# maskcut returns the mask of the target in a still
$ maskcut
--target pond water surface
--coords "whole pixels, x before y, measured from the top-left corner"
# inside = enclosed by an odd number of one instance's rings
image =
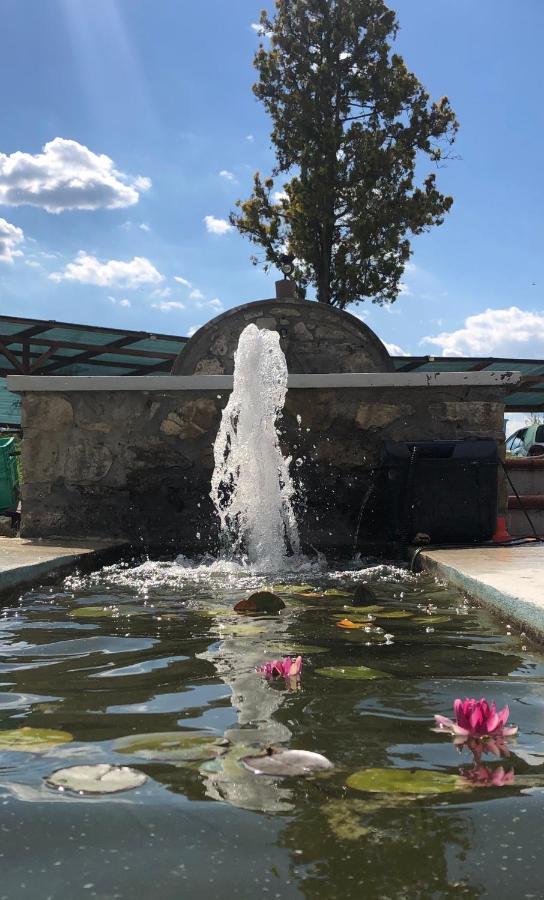
[[[520,631],[425,575],[414,576],[396,567],[361,563],[349,570],[308,571],[268,578],[224,572],[180,559],[179,563],[120,564],[28,592],[2,610],[0,625],[0,734],[24,727],[65,731],[74,739],[33,753],[14,749],[8,741],[0,752],[0,898],[203,898],[311,898],[316,900],[468,897],[543,898],[544,862],[541,849],[544,820],[544,656]],[[477,765],[467,747],[457,749],[448,735],[432,732],[434,714],[451,715],[455,697],[484,697],[510,707],[510,720],[519,726],[519,734],[495,756],[484,753],[478,765],[507,773],[502,786],[475,786],[467,776]],[[149,776],[143,787],[110,796],[80,796],[46,787],[43,779],[61,767],[101,763],[129,765]],[[258,776],[244,768],[239,758],[272,745],[320,752],[334,763],[333,771],[301,779]],[[426,794],[360,790],[346,783],[354,773],[368,769],[430,770],[453,777],[451,791]],[[224,739],[224,746],[205,760],[170,759],[122,739],[155,733],[198,731]],[[274,585],[286,605],[279,614],[249,617],[232,612],[234,604],[252,591]],[[304,659],[300,684],[267,680],[254,669],[263,661],[300,653]],[[375,595],[372,608],[355,607],[353,593],[364,582]],[[345,678],[359,665],[375,670],[374,678]],[[360,628],[339,627],[345,618]]]

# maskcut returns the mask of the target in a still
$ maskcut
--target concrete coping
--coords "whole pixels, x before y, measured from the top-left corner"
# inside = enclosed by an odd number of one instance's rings
[[[226,375],[205,375],[198,374],[187,376],[158,375],[144,376],[47,376],[19,375],[7,377],[8,390],[16,393],[35,392],[125,391],[203,391],[232,390],[234,377]],[[288,387],[296,389],[343,388],[365,388],[440,387],[507,387],[518,384],[521,378],[520,372],[510,371],[502,372],[446,372],[347,373],[291,374],[288,378]]]

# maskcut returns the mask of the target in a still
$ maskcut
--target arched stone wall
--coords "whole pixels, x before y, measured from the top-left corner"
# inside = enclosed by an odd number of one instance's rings
[[[251,322],[259,327],[278,331],[290,373],[309,374],[340,372],[387,372],[395,370],[385,347],[370,328],[353,315],[318,302],[265,300],[251,303],[229,310],[208,322],[195,333],[177,358],[172,369],[172,375],[211,374],[209,375],[233,374],[233,359],[240,333]]]

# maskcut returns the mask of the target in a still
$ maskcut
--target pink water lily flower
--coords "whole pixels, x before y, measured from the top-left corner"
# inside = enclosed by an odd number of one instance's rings
[[[462,777],[477,787],[501,787],[513,784],[515,778],[514,769],[506,770],[501,766],[495,768],[491,768],[484,766],[478,766],[474,768],[462,770],[461,773]]]
[[[302,666],[302,656],[297,656],[296,658],[286,657],[281,660],[276,660],[265,663],[256,669],[267,678],[274,678],[283,677],[287,679],[293,678],[297,678],[300,674]]]
[[[508,726],[509,707],[505,706],[501,711],[497,712],[495,701],[490,705],[486,699],[475,700],[467,698],[463,701],[458,697],[454,703],[455,721],[444,716],[434,715],[439,731],[446,731],[454,736],[463,737],[473,737],[485,739],[491,737],[509,737],[515,735],[518,730],[517,726]]]

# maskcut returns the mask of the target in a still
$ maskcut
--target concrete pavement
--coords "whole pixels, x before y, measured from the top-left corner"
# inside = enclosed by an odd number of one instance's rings
[[[459,588],[477,600],[508,618],[512,622],[517,622],[540,639],[544,639],[544,543],[532,543],[509,547],[477,547],[466,549],[423,550],[417,557],[418,566]]]

